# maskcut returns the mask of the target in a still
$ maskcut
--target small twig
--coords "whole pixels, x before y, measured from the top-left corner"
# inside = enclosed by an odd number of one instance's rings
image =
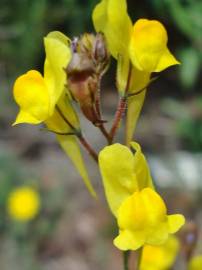
[[[113,124],[109,133],[110,140],[110,144],[112,143],[117,130],[119,126],[121,120],[126,109],[127,103],[127,98],[130,85],[131,75],[132,71],[132,67],[131,64],[130,64],[128,76],[126,85],[125,89],[124,94],[120,99],[117,107],[117,111],[116,111]]]

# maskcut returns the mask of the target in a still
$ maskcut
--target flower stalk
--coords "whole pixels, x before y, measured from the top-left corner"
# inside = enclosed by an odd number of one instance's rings
[[[142,261],[143,247],[141,248],[138,250],[137,249],[136,256],[136,268],[134,269],[139,270],[140,270],[141,262]]]
[[[120,98],[115,115],[114,119],[110,132],[109,131],[110,144],[112,144],[116,133],[118,128],[119,128],[120,122],[124,114],[127,107],[127,97],[130,85],[132,70],[132,65],[130,64],[127,80],[126,86],[125,88],[124,95],[121,97]]]
[[[129,270],[129,263],[130,251],[124,251],[123,254],[123,260],[124,270]]]
[[[81,131],[78,130],[74,127],[63,113],[62,110],[60,110],[59,106],[56,105],[56,109],[62,118],[69,126],[70,127],[73,129],[74,133],[74,135],[76,135],[80,142],[82,144],[89,154],[93,159],[97,164],[98,162],[98,156],[97,154],[91,146],[87,141],[81,132]],[[61,133],[59,134],[62,135],[71,135],[69,134]]]
[[[87,141],[83,135],[81,134],[77,136],[80,142],[87,151],[89,154],[93,159],[97,164],[98,162],[98,156],[97,154],[91,146]]]

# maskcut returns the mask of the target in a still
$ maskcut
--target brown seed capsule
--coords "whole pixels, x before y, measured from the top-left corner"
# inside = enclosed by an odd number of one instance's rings
[[[101,78],[106,70],[106,66],[109,61],[109,55],[107,52],[105,43],[103,36],[100,34],[95,35],[86,33],[79,38],[74,38],[71,45],[72,51],[72,57],[71,61],[66,69],[67,77],[68,79],[67,86],[72,96],[79,104],[84,115],[95,125],[99,125],[102,121],[96,111],[95,102],[100,83]]]

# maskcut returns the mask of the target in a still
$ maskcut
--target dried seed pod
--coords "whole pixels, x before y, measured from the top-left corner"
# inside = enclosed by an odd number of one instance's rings
[[[95,106],[95,101],[99,90],[100,82],[102,76],[106,70],[109,62],[109,54],[106,48],[105,41],[103,35],[99,34],[95,35],[86,33],[79,38],[74,38],[71,45],[72,51],[72,57],[71,61],[66,69],[68,79],[67,86],[74,100],[78,102],[85,116],[95,125],[99,125],[99,123],[103,122],[96,111]]]

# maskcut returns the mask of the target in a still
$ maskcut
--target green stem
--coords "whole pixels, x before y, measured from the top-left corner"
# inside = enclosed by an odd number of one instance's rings
[[[129,261],[130,251],[124,251],[123,254],[123,258],[124,270],[129,270]]]
[[[139,270],[140,270],[140,267],[142,258],[143,248],[141,248],[137,251],[136,256],[137,254],[136,261],[136,268],[134,269]]]

